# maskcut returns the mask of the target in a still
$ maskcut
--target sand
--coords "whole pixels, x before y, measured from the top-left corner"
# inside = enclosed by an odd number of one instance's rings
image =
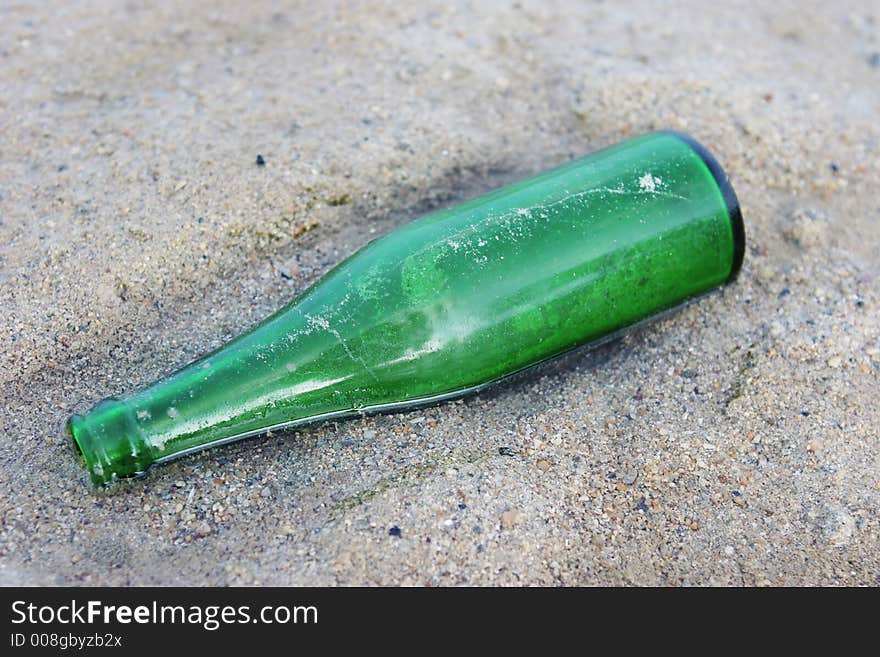
[[[561,3],[314,3],[281,7],[269,2],[216,3],[209,8],[105,0],[34,5],[6,2],[0,10],[0,430],[0,584],[25,584],[798,585],[880,585],[880,229],[880,14],[874,2],[753,4]],[[367,240],[417,216],[655,127],[688,131],[709,146],[728,170],[743,207],[748,237],[744,269],[737,283],[605,347],[572,356],[485,394],[423,410],[307,427],[192,456],[105,492],[93,491],[61,428],[66,417],[102,398],[146,384],[239,333],[279,307]]]

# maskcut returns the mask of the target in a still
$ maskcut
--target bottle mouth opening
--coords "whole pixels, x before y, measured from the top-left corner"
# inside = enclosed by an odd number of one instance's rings
[[[67,435],[76,459],[79,464],[87,469],[93,482],[97,485],[106,483],[105,478],[100,475],[101,468],[100,464],[97,464],[97,471],[92,452],[89,448],[89,439],[87,430],[84,425],[85,418],[82,415],[74,414],[67,421],[64,426],[64,430]]]
[[[71,425],[72,425],[73,417],[65,423],[64,428],[65,433],[71,446],[74,451],[74,455],[78,463],[82,466],[87,465],[86,459],[81,446]]]
[[[92,482],[97,486],[103,486],[117,480],[137,477],[143,474],[154,461],[154,457],[139,431],[131,411],[125,403],[116,398],[109,398],[100,402],[85,414],[72,414],[66,423],[65,429],[71,440],[72,447],[77,459],[89,472]]]

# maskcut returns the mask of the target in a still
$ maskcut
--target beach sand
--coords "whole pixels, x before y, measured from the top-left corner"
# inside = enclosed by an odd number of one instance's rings
[[[211,8],[107,0],[48,4],[6,3],[0,9],[0,534],[0,584],[13,584],[800,585],[880,585],[880,13],[875,2],[694,3],[437,3],[213,3]],[[427,409],[301,428],[191,456],[150,472],[148,477],[95,492],[61,428],[68,414],[150,382],[236,335],[281,306],[366,241],[418,216],[645,131],[662,128],[688,131],[712,149],[729,174],[743,207],[748,243],[743,272],[735,284],[605,347],[571,356],[484,394]]]

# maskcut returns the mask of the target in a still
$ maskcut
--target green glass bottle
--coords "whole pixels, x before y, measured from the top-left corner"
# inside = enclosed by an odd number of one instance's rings
[[[142,473],[153,465],[191,452],[299,423],[414,406],[460,396],[581,345],[591,343],[723,284],[736,276],[744,254],[744,231],[738,203],[726,176],[709,152],[686,134],[659,132],[641,136],[443,211],[432,213],[372,242],[339,265],[290,304],[229,344],[142,390],[100,402],[84,415],[73,415],[67,423],[94,481],[99,484]]]

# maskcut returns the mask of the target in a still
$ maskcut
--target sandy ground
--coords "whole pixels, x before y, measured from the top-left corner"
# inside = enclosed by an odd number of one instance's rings
[[[364,3],[281,8],[270,2],[217,3],[200,11],[164,2],[3,3],[0,9],[0,400],[0,584],[601,584],[702,585],[880,584],[880,259],[880,12],[874,2],[730,4],[588,3]],[[222,448],[154,470],[148,478],[96,494],[61,431],[64,418],[102,398],[149,382],[256,323],[370,238],[430,209],[447,205],[640,132],[665,127],[689,131],[712,148],[730,174],[743,206],[750,246],[738,283],[609,346],[576,355],[486,394],[417,412],[325,424]]]

